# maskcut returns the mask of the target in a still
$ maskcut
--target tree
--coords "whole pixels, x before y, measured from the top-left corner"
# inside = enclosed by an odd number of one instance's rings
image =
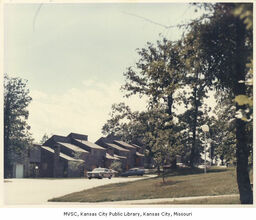
[[[103,134],[112,134],[120,137],[124,140],[128,142],[134,142],[140,140],[146,147],[146,151],[145,156],[147,161],[151,161],[153,159],[160,175],[160,170],[164,168],[166,164],[167,165],[176,165],[176,157],[181,150],[179,129],[177,130],[178,127],[169,119],[168,114],[163,106],[159,105],[142,112],[131,112],[129,107],[122,103],[112,106],[111,118],[103,127]],[[162,173],[163,183],[165,180],[165,172]]]
[[[202,124],[204,124],[203,116],[203,112],[198,109],[195,111],[196,109],[192,106],[191,108],[187,110],[182,114],[178,115],[179,121],[179,125],[180,131],[182,135],[182,143],[184,147],[183,151],[181,154],[183,161],[191,167],[201,162],[201,156],[200,154],[203,150],[201,138],[202,134],[201,135],[199,127],[200,128]]]
[[[182,147],[180,143],[180,134],[177,127],[173,121],[168,120],[168,115],[165,110],[160,107],[156,108],[150,110],[143,115],[147,117],[146,124],[147,129],[145,130],[143,138],[143,142],[148,146],[148,149],[154,159],[155,163],[157,167],[158,173],[160,176],[160,170],[163,169],[162,177],[164,183],[165,181],[165,174],[164,170],[166,165],[171,165],[174,169],[176,166],[176,156],[180,154]]]
[[[47,133],[45,133],[40,141],[40,144],[44,144],[49,138],[49,137]]]
[[[11,176],[12,160],[12,154],[22,154],[29,145],[30,147],[32,140],[30,133],[29,134],[30,126],[26,123],[29,115],[27,108],[32,99],[29,95],[29,90],[27,87],[27,81],[23,80],[19,78],[11,78],[6,75],[4,77],[4,177],[6,178]]]
[[[162,103],[165,105],[166,111],[169,114],[171,121],[173,117],[173,107],[175,99],[174,97],[175,93],[180,86],[182,77],[181,71],[184,65],[180,57],[180,42],[174,43],[164,38],[163,37],[162,41],[157,41],[156,45],[148,42],[146,48],[139,49],[138,52],[140,58],[135,67],[129,67],[127,71],[123,74],[126,78],[126,82],[122,89],[128,92],[126,96],[128,97],[132,95],[139,94],[140,96],[145,95],[149,98],[149,106],[153,106]]]
[[[168,128],[170,134],[174,132],[175,125],[173,121],[176,117],[174,109],[176,100],[175,95],[178,90],[182,85],[182,81],[184,65],[180,57],[181,42],[171,42],[164,38],[161,40],[157,41],[155,45],[148,42],[146,47],[137,50],[140,58],[134,67],[129,67],[127,71],[124,74],[126,81],[122,89],[127,92],[127,97],[137,94],[141,96],[146,95],[149,99],[148,106],[149,110],[148,114],[143,114],[155,118],[155,112],[153,115],[151,110],[158,109],[164,111],[165,117],[159,116],[159,118],[164,119],[161,123],[165,124],[169,120],[170,125],[160,132],[158,128],[157,133],[165,132],[166,134]],[[149,152],[153,154],[151,150]]]
[[[119,161],[113,161],[110,166],[109,168],[114,170],[118,172],[119,175],[122,171],[122,163]]]
[[[217,94],[222,97],[217,105],[214,110],[215,115],[209,119],[210,124],[210,137],[212,141],[211,144],[212,151],[211,156],[221,160],[222,165],[224,165],[224,161],[227,165],[236,162],[235,155],[235,145],[236,141],[235,132],[235,111],[234,102],[230,95],[231,94],[221,94],[223,95]]]
[[[204,75],[211,80],[216,89],[229,92],[235,97],[246,97],[250,91],[243,82],[247,81],[251,67],[247,65],[252,59],[252,27],[246,22],[250,20],[250,15],[252,15],[252,4],[227,3],[225,4],[218,3],[213,5],[213,16],[210,17],[201,22],[196,31],[191,26],[191,34],[196,34],[200,40],[197,49],[202,51],[202,55],[205,61],[207,68]],[[253,201],[252,191],[248,171],[248,157],[250,152],[250,148],[248,144],[248,137],[247,122],[241,117],[235,118],[236,140],[237,177],[238,186],[240,194],[240,200],[242,204],[251,204]],[[248,108],[247,103],[235,103],[236,112],[239,113],[243,112]],[[234,13],[241,7],[246,9],[249,16],[238,16]]]
[[[192,25],[192,30],[183,36],[181,43],[182,47],[180,51],[180,55],[181,59],[185,65],[183,66],[184,70],[183,69],[184,74],[182,80],[183,84],[183,88],[179,95],[179,99],[184,105],[186,109],[184,113],[179,116],[180,121],[185,121],[185,127],[191,135],[186,137],[190,139],[191,144],[191,148],[189,162],[190,166],[193,167],[196,160],[200,154],[200,135],[201,129],[197,129],[207,122],[203,119],[210,109],[208,109],[206,105],[204,107],[204,100],[208,97],[207,93],[213,89],[212,84],[212,79],[205,76],[205,73],[209,67],[207,62],[204,58],[203,54],[203,50],[199,49],[201,39],[198,36],[199,31],[200,33],[201,27],[200,22],[192,22],[189,27],[190,29]],[[204,15],[201,19],[207,17]]]
[[[139,124],[139,119],[138,121],[139,113],[140,112],[132,112],[129,106],[125,105],[125,103],[119,103],[117,104],[113,104],[111,108],[110,117],[110,119],[103,125],[102,129],[102,133],[105,135],[114,135],[121,138],[124,141],[132,142],[136,142],[136,140],[140,138],[141,132],[140,133],[141,128],[141,124]]]

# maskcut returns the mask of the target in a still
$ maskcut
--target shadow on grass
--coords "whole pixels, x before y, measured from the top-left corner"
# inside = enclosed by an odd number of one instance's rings
[[[177,181],[169,180],[165,180],[165,182],[161,181],[162,182],[158,182],[154,185],[157,186],[167,186],[174,185],[178,183],[182,182],[184,181]]]
[[[231,169],[224,168],[220,169],[213,168],[206,171],[209,173],[216,172],[225,172]]]
[[[171,169],[167,171],[166,170],[165,176],[168,177],[176,176],[187,175],[196,174],[200,174],[204,173],[204,169],[196,168],[177,168],[175,169]],[[214,173],[225,172],[232,169],[229,168],[211,168],[207,170],[207,173]],[[162,176],[162,172],[161,175],[154,178],[158,178]]]

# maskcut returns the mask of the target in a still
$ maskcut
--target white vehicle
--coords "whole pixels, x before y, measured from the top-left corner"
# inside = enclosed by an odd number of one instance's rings
[[[95,178],[101,179],[103,178],[107,178],[111,179],[113,175],[113,174],[109,169],[105,168],[102,168],[98,167],[100,168],[96,168],[91,171],[92,172],[87,172],[87,175],[88,179]]]

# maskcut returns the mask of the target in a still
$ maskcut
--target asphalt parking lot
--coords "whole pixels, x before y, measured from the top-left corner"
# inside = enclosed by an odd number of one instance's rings
[[[71,193],[107,184],[114,183],[118,183],[130,181],[134,181],[139,179],[148,178],[145,176],[143,177],[131,177],[127,178],[123,177],[108,179],[80,179],[18,179],[8,179],[4,181],[3,188],[3,192],[4,196],[3,201],[5,206],[22,205],[50,205],[47,201],[49,199]]]

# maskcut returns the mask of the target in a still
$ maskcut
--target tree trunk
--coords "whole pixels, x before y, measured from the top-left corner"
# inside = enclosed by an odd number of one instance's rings
[[[161,173],[160,172],[160,167],[161,166],[157,165],[157,172],[159,177]]]
[[[171,162],[171,167],[172,169],[176,169],[177,167],[177,161],[176,156]]]
[[[168,103],[168,108],[167,113],[169,114],[170,118],[170,120],[173,120],[172,111],[173,103],[174,101],[173,96],[173,92],[172,94],[168,96],[167,105]],[[171,161],[171,166],[175,168],[177,168],[177,164],[175,163],[177,163],[176,158],[175,159]]]
[[[165,163],[164,164],[164,159],[162,159],[161,166],[163,170],[162,175],[162,179],[164,185],[165,183],[165,170],[166,170],[164,165]],[[162,158],[164,158],[164,155],[162,155]]]
[[[148,151],[149,149],[149,154],[147,155],[146,159],[147,163],[146,161],[147,164],[147,167],[150,168],[152,168],[152,158],[154,157],[154,153],[152,152],[150,148],[147,148]]]
[[[165,183],[165,170],[163,168],[162,179],[163,183]]]
[[[173,98],[173,94],[170,94],[167,98],[167,103],[168,107],[167,112],[171,118],[172,120],[172,112],[173,100],[174,102]]]
[[[240,119],[236,119],[236,131],[237,143],[236,147],[237,167],[237,180],[240,196],[241,205],[242,204],[252,204],[253,202],[253,196],[251,187],[250,182],[248,168],[249,170],[248,164],[248,160],[249,152],[246,138],[245,125],[246,122]]]
[[[237,180],[240,197],[241,204],[253,204],[253,195],[250,183],[249,174],[248,158],[249,154],[249,150],[247,137],[246,130],[246,122],[241,119],[236,119],[236,137],[237,141],[236,146],[237,170]],[[237,82],[233,87],[235,96],[240,95],[246,95],[246,88],[244,83],[237,83],[241,80],[245,80],[246,70],[245,66],[246,62],[244,53],[245,37],[245,26],[242,21],[238,18],[236,18],[236,30],[237,32],[236,37],[237,51],[236,49],[235,71]],[[236,110],[245,109],[247,106],[240,106],[236,103]]]
[[[193,134],[192,141],[192,145],[190,157],[190,167],[194,167],[195,154],[196,142],[196,132],[197,124],[198,110],[197,95],[197,91],[195,86],[194,91],[194,101],[195,109],[193,125],[192,130],[193,128],[192,132]]]

